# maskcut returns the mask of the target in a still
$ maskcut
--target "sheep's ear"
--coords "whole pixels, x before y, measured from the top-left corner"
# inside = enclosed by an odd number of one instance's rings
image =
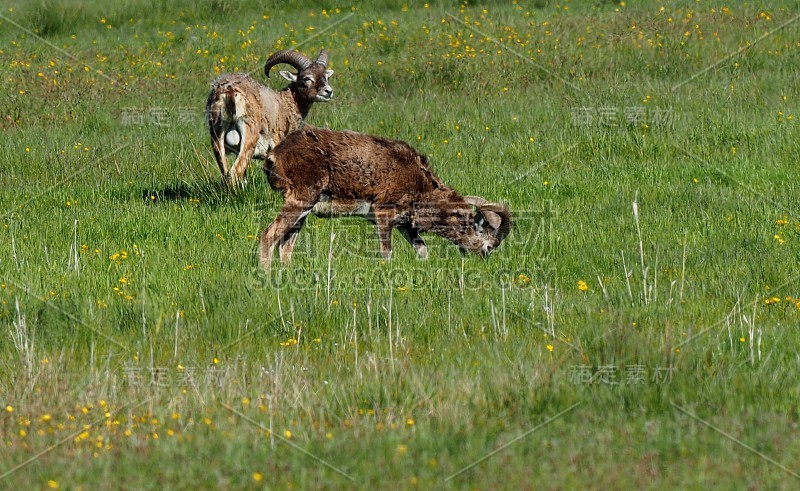
[[[282,77],[291,82],[295,82],[297,80],[297,76],[291,72],[286,70],[284,70],[279,72]]]
[[[332,70],[326,70],[326,77],[329,78],[334,74],[334,71]]]

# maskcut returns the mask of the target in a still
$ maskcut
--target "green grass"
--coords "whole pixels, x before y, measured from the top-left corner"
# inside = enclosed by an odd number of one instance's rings
[[[476,6],[442,2],[408,9],[398,2],[358,5],[257,6],[251,2],[64,1],[13,2],[1,12],[0,187],[0,485],[23,489],[163,488],[556,489],[793,489],[797,488],[800,325],[800,188],[797,177],[800,44],[795,3],[714,5],[694,1],[646,2],[538,2]],[[507,203],[516,217],[513,233],[490,258],[464,257],[439,237],[430,237],[431,259],[422,262],[396,233],[394,259],[380,261],[374,227],[364,220],[310,218],[298,241],[294,262],[265,273],[257,266],[257,236],[275,217],[283,201],[254,162],[244,190],[226,190],[213,160],[203,114],[210,81],[229,70],[259,71],[270,52],[297,46],[309,55],[329,48],[335,100],[311,108],[310,123],[401,138],[428,155],[440,177],[460,191]],[[282,78],[264,82],[281,89]]]

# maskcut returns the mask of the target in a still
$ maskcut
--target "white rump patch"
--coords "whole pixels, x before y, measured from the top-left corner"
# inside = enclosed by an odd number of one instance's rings
[[[225,140],[226,144],[232,147],[238,147],[241,141],[240,135],[238,131],[233,129],[228,131],[225,136]]]

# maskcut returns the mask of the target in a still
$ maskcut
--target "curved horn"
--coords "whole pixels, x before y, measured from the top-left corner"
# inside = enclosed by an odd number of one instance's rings
[[[487,202],[478,207],[478,211],[482,214],[486,221],[494,230],[493,234],[498,241],[498,244],[510,233],[512,225],[512,216],[510,210],[505,206],[500,204]]]
[[[264,70],[266,76],[269,78],[269,73],[272,67],[278,64],[283,63],[289,64],[299,71],[301,71],[311,65],[312,61],[303,54],[293,50],[282,50],[271,55],[266,62]]]
[[[485,208],[480,208],[477,213],[483,216],[486,223],[495,231],[499,229],[502,222],[502,217],[498,214],[493,211],[489,210]]]
[[[477,196],[464,196],[463,198],[466,203],[473,206],[478,207],[482,206],[488,203],[488,201],[481,197]]]
[[[326,68],[327,68],[328,61],[328,57],[327,50],[323,49],[322,49],[319,54],[315,62],[313,63],[319,64]]]

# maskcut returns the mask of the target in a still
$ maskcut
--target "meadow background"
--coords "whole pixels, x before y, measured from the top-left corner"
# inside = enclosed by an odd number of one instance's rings
[[[799,117],[800,15],[795,2],[626,1],[362,3],[297,2],[11,0],[0,11],[0,353],[0,486],[23,489],[306,488],[415,489],[797,489],[800,469],[800,314]],[[438,175],[461,192],[507,203],[515,214],[515,230],[488,259],[460,256],[454,246],[430,236],[431,258],[423,263],[395,233],[395,257],[380,261],[374,227],[362,219],[309,220],[298,241],[294,261],[267,274],[257,269],[257,234],[274,219],[282,201],[254,162],[243,190],[226,190],[213,160],[203,112],[211,80],[228,71],[247,71],[277,90],[283,78],[263,79],[263,63],[272,51],[294,47],[313,57],[322,47],[329,49],[334,101],[312,107],[309,123],[402,138],[430,156]]]

